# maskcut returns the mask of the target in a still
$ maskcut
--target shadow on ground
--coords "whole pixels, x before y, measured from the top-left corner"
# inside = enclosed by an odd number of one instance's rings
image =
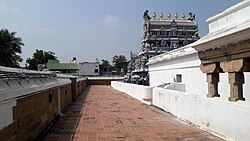
[[[63,116],[62,116],[58,118],[57,119],[52,126],[46,133],[44,136],[38,138],[37,141],[52,141],[56,140],[71,141],[74,136],[77,132],[76,130],[78,125],[79,125],[79,122],[82,115],[82,110],[85,106],[85,100],[88,94],[91,87],[92,86],[87,86],[84,90],[78,97],[76,102],[72,102],[63,112]]]

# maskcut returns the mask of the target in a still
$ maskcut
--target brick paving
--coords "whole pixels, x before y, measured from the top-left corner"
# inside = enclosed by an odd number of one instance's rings
[[[103,86],[93,85],[87,87],[83,93],[79,97],[77,101],[69,106],[65,111],[63,115],[52,128],[44,139],[44,141],[176,141],[202,141],[223,140],[206,132],[196,128],[189,124],[184,123],[173,117],[173,116],[154,107],[146,105],[130,97],[125,94],[114,89],[110,86]]]

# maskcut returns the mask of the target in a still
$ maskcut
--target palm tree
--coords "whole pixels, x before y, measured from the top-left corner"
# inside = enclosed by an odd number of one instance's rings
[[[21,54],[22,53],[21,48],[21,46],[24,46],[24,43],[22,43],[22,39],[20,37],[16,37],[16,32],[11,32],[11,33],[6,29],[1,29],[0,32],[0,64],[1,66],[12,67],[19,67],[19,62],[22,62],[22,58],[17,54]]]

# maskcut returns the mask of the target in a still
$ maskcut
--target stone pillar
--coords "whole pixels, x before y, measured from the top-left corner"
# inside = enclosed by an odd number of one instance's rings
[[[61,95],[60,87],[58,87],[58,110],[57,110],[59,115],[62,116],[63,115],[61,109],[61,97],[60,99]]]
[[[207,73],[208,90],[208,92],[207,97],[211,98],[216,97],[220,97],[220,95],[218,93],[218,87],[219,77],[219,73]]]
[[[77,93],[77,78],[71,78],[71,89],[72,97],[72,101],[75,102],[76,101]]]
[[[229,72],[228,75],[229,75],[230,91],[230,97],[228,99],[229,101],[233,101],[234,102],[240,100],[245,100],[245,98],[243,98],[243,88],[244,80],[244,76],[243,72]]]
[[[82,81],[79,80],[79,85],[80,95],[82,92]]]
[[[245,100],[243,97],[243,91],[244,77],[244,73],[242,72],[249,72],[250,64],[248,59],[236,59],[238,60],[233,60],[221,62],[221,64],[220,65],[223,70],[223,71],[228,72],[228,77],[230,85],[230,97],[227,99],[230,101],[235,101],[233,102],[240,100]]]
[[[220,69],[219,63],[212,63],[208,64],[202,64],[201,63],[200,68],[203,73],[206,73],[208,85],[208,92],[207,96],[208,98],[219,97],[220,95],[218,93],[218,86],[219,78],[219,74],[221,71],[221,67]]]

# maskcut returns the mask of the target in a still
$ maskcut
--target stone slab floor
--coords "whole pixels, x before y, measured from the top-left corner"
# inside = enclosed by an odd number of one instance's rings
[[[125,94],[114,89],[110,86],[105,86],[93,85],[87,87],[83,93],[79,96],[77,101],[69,106],[64,112],[64,116],[60,118],[52,128],[44,139],[44,141],[125,141],[166,141],[200,141],[223,140],[206,132],[196,128],[189,124],[184,123],[175,118],[171,115],[164,112],[154,107],[143,104],[137,100],[134,99]]]

